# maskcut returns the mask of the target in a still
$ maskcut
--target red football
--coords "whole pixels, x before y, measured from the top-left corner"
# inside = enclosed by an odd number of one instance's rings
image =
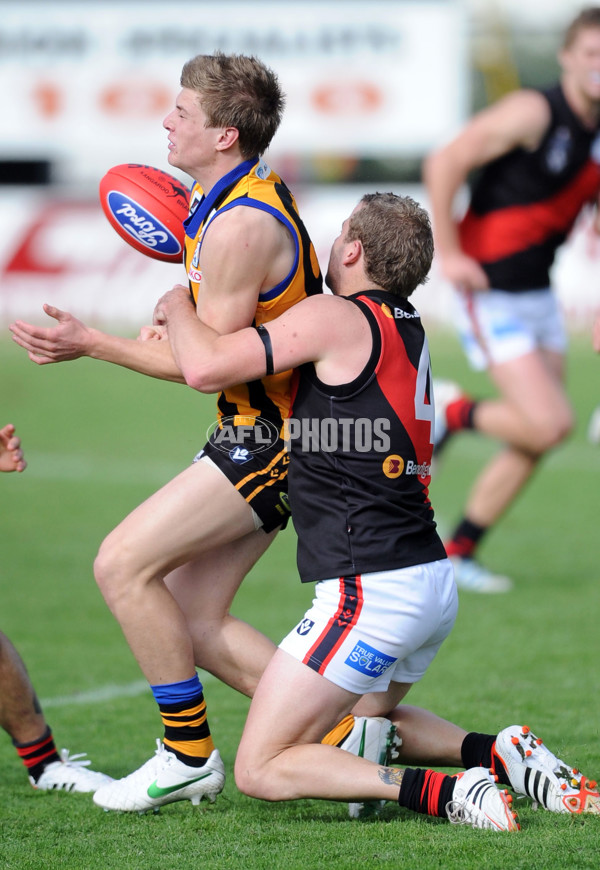
[[[103,211],[116,232],[136,250],[158,260],[181,263],[185,233],[183,222],[188,217],[189,191],[179,179],[168,173],[151,166],[130,163],[115,166],[108,170],[100,182],[99,188],[100,200]]]

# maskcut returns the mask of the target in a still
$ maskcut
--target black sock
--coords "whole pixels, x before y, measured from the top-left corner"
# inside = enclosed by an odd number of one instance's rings
[[[498,778],[498,782],[507,785],[511,784],[503,764],[494,752],[496,736],[475,732],[470,732],[466,736],[461,747],[461,756],[465,769],[482,766],[487,769],[491,769]]]

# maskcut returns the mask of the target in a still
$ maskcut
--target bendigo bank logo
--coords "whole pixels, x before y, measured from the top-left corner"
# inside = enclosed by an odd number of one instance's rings
[[[385,476],[391,479],[395,479],[399,477],[404,473],[407,475],[414,475],[423,478],[429,477],[431,472],[431,465],[427,463],[417,463],[412,460],[405,461],[402,457],[396,454],[391,454],[386,457],[382,464],[382,469]]]

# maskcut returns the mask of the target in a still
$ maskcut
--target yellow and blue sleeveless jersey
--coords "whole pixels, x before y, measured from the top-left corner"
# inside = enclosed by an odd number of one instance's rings
[[[291,270],[283,281],[259,295],[254,322],[256,326],[270,321],[307,296],[322,292],[322,279],[314,247],[299,216],[294,197],[279,176],[270,169],[262,159],[257,158],[245,161],[218,181],[206,197],[197,182],[192,188],[190,200],[190,215],[184,223],[186,231],[184,257],[191,293],[196,304],[202,278],[199,266],[200,252],[206,231],[216,216],[239,205],[261,209],[277,219],[289,230],[295,246],[295,257]],[[292,371],[265,377],[261,380],[235,386],[221,392],[218,401],[219,416],[261,417],[275,424],[279,430],[289,413]]]

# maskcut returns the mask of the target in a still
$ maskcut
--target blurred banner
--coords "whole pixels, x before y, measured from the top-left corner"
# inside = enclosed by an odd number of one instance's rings
[[[422,154],[456,129],[468,109],[467,19],[463,0],[344,0],[263,0],[259,2],[134,2],[86,2],[15,0],[0,3],[0,160],[50,160],[55,170],[54,179],[64,184],[95,184],[108,166],[126,161],[166,165],[166,139],[160,124],[173,105],[183,63],[196,54],[214,52],[256,54],[277,72],[288,100],[285,118],[268,157],[275,163],[275,155],[345,155],[374,157]]]
[[[137,331],[140,325],[151,322],[153,308],[159,297],[176,283],[187,283],[183,266],[156,261],[134,250],[109,226],[97,198],[74,199],[50,190],[44,192],[14,191],[0,198],[0,323],[3,327],[16,318],[28,319],[41,325],[52,324],[41,309],[44,301],[67,310],[91,324]],[[583,215],[560,253],[555,268],[555,284],[570,328],[589,330],[598,308],[598,276],[600,265],[600,237],[593,230],[590,210]],[[330,247],[344,220],[363,194],[379,188],[362,185],[309,186],[296,190],[299,208],[314,243],[322,269],[326,271]],[[410,298],[428,324],[453,325],[453,294],[449,285],[442,280],[435,259],[430,280]],[[397,193],[411,196],[427,208],[428,203],[422,186],[387,185]]]

